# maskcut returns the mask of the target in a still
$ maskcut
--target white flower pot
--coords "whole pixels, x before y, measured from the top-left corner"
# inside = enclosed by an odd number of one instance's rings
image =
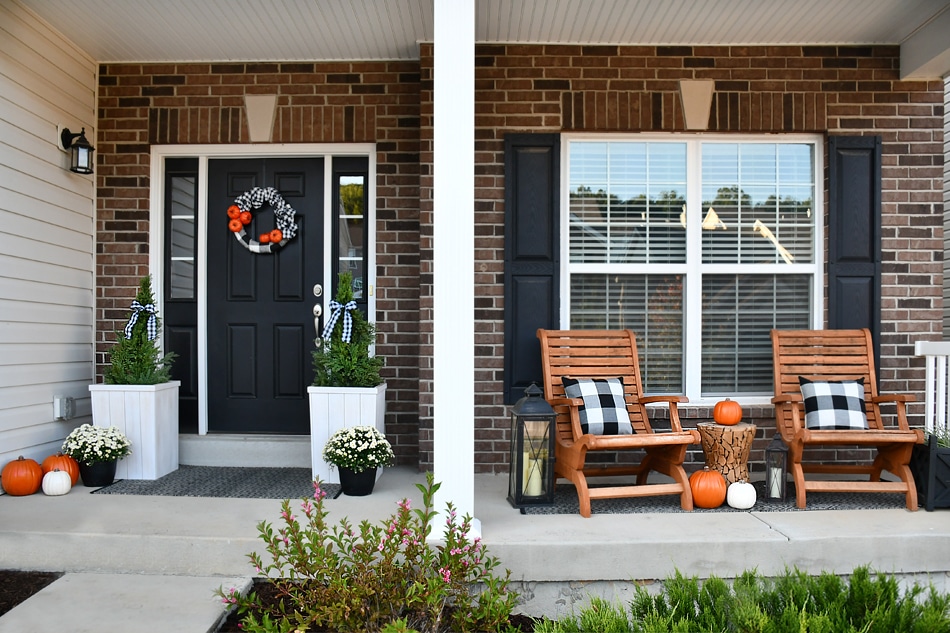
[[[331,435],[340,429],[353,426],[373,426],[385,435],[385,405],[386,383],[375,387],[364,388],[350,387],[308,387],[310,408],[312,476],[325,483],[339,483],[339,472],[323,460],[322,455],[323,448]],[[381,476],[383,469],[377,469],[377,479]]]
[[[153,480],[179,469],[179,437],[178,396],[180,381],[171,381],[156,385],[122,385],[94,384],[89,386],[92,402],[93,425],[106,427],[115,426],[130,440],[132,453],[117,462],[116,479],[138,479]]]

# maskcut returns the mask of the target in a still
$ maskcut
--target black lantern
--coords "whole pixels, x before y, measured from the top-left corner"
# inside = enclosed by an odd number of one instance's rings
[[[508,500],[512,506],[522,509],[526,506],[554,505],[554,462],[556,414],[543,397],[543,392],[534,382],[525,391],[525,396],[514,405],[511,415],[512,427]]]
[[[70,152],[70,171],[82,174],[92,174],[94,170],[94,162],[93,157],[95,149],[88,141],[85,136],[83,127],[80,133],[71,133],[69,129],[65,127],[61,134],[62,147]]]
[[[787,488],[786,481],[788,449],[777,432],[765,452],[766,480],[766,498],[770,501],[785,501]]]

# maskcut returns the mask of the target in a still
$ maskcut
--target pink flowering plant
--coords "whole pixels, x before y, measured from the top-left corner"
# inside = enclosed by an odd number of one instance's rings
[[[219,588],[216,593],[242,615],[242,629],[251,632],[279,632],[301,630],[329,630],[343,632],[441,632],[510,631],[509,616],[519,596],[509,588],[510,571],[497,575],[498,560],[488,555],[480,538],[470,539],[471,517],[459,519],[451,503],[447,504],[443,540],[435,542],[428,541],[436,515],[432,500],[439,487],[429,473],[425,485],[416,484],[422,494],[422,508],[413,510],[409,498],[399,502],[396,514],[374,526],[365,520],[356,528],[345,518],[332,528],[327,524],[323,490],[315,481],[315,493],[294,508],[289,500],[283,501],[280,528],[263,521],[258,526],[270,563],[257,553],[248,555],[253,567],[278,600],[261,601],[255,591],[242,596],[237,590]]]

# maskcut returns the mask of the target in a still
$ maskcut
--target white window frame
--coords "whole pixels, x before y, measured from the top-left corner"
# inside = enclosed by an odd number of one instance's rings
[[[702,207],[701,150],[703,142],[751,144],[806,143],[814,145],[815,194],[814,199],[814,257],[811,263],[755,265],[755,273],[777,272],[806,274],[811,276],[812,309],[810,328],[820,328],[824,309],[825,215],[824,164],[825,146],[823,136],[816,134],[748,135],[736,134],[663,134],[655,133],[633,134],[562,134],[560,188],[561,199],[560,214],[560,326],[569,330],[571,315],[570,277],[572,273],[621,274],[646,274],[650,273],[681,274],[684,279],[684,393],[692,405],[710,406],[722,397],[702,397],[701,392],[702,348],[689,342],[701,340],[702,324],[702,274],[734,274],[752,271],[749,264],[702,264],[701,214],[689,212]],[[570,180],[570,148],[572,142],[625,142],[684,142],[687,146],[687,174],[686,205],[688,218],[699,217],[701,221],[688,221],[686,229],[686,244],[687,260],[685,264],[595,264],[570,262]],[[746,405],[768,404],[771,398],[770,394],[738,394],[733,398]]]

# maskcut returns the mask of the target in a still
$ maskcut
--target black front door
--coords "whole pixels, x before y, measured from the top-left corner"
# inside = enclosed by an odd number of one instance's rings
[[[312,380],[311,352],[316,334],[312,307],[320,300],[314,295],[314,286],[323,283],[323,159],[270,158],[262,159],[217,159],[209,161],[207,275],[208,432],[235,433],[310,434],[307,389]],[[256,187],[273,187],[296,212],[297,234],[275,253],[257,253],[245,247],[229,229],[227,210],[240,195]],[[246,229],[247,237],[258,240],[258,236],[277,227],[273,208],[266,202],[252,212],[253,219]]]

